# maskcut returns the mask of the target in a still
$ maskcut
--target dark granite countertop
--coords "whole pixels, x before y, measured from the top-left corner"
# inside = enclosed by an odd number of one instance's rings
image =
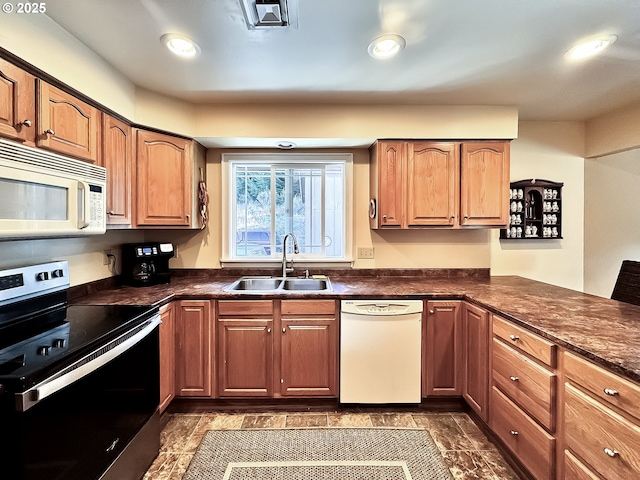
[[[333,292],[319,293],[298,292],[279,295],[268,295],[224,292],[225,288],[240,276],[192,275],[173,276],[170,284],[142,288],[128,287],[115,287],[97,291],[73,299],[73,303],[92,304],[128,304],[161,305],[172,300],[213,298],[223,299],[296,298],[304,299],[319,298],[402,298],[465,299],[488,309],[560,345],[577,352],[630,379],[640,382],[640,307],[514,276],[463,275],[453,276],[423,275],[386,275],[378,276],[330,275]]]

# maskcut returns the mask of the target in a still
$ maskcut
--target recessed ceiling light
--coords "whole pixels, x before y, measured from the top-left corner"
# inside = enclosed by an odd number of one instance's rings
[[[200,52],[200,47],[192,40],[186,36],[172,33],[163,35],[160,40],[171,52],[179,56],[188,58],[197,56]]]
[[[404,38],[395,34],[389,34],[378,37],[371,42],[368,47],[368,52],[372,57],[381,59],[393,57],[406,46],[406,42]]]
[[[280,149],[293,149],[297,146],[294,142],[288,141],[279,141],[276,146]]]
[[[578,60],[590,57],[597,54],[615,42],[618,36],[610,34],[608,35],[602,35],[584,40],[575,45],[565,53],[565,58],[572,60]]]

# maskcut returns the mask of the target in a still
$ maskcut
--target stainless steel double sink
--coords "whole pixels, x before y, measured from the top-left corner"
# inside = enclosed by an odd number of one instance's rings
[[[330,280],[326,277],[321,279],[313,278],[279,277],[245,276],[240,278],[227,287],[224,291],[240,293],[284,293],[300,291],[309,292],[323,292],[332,291]]]

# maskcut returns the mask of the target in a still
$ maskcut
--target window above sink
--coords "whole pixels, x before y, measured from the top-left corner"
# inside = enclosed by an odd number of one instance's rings
[[[341,266],[352,261],[353,159],[350,153],[339,154],[329,153],[306,154],[284,152],[275,154],[236,153],[222,154],[222,211],[229,213],[223,216],[222,229],[223,242],[221,263],[225,266],[236,264],[266,265],[282,261],[282,240],[285,234],[290,232],[296,235],[301,252],[293,256],[289,250],[286,255],[298,266],[307,264]]]

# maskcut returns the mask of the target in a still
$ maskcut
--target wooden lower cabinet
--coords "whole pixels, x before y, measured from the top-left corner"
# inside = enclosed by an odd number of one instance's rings
[[[213,393],[213,375],[212,354],[213,334],[211,326],[211,318],[212,302],[207,300],[183,300],[176,303],[176,396],[185,397],[211,397]]]
[[[175,325],[174,304],[170,303],[160,308],[161,322],[159,329],[159,345],[160,383],[159,387],[160,393],[159,410],[161,414],[164,411],[175,396],[175,372],[176,368],[175,355]]]
[[[290,300],[225,300],[218,302],[217,328],[218,332],[217,354],[218,362],[218,392],[221,397],[279,397],[284,396],[337,397],[338,333],[335,301]]]
[[[585,465],[572,454],[569,451],[565,450],[564,455],[564,478],[574,480],[600,480],[600,478],[596,475]]]
[[[555,444],[555,438],[542,428],[514,403],[495,387],[492,388],[490,426],[493,431],[537,480],[549,480],[555,478],[555,464],[554,460]]]
[[[282,300],[281,305],[280,352],[280,396],[319,396],[336,397],[338,393],[338,336],[336,302],[332,300],[314,301],[298,301]]]
[[[462,333],[461,301],[427,301],[426,320],[423,324],[423,345],[422,366],[423,378],[422,397],[443,396],[460,396],[462,392],[464,357],[462,342],[463,338]]]
[[[471,408],[476,412],[483,421],[487,422],[489,417],[489,338],[490,328],[488,311],[477,306],[464,302],[462,306],[462,323],[464,358],[464,368],[463,397]]]
[[[273,319],[218,319],[218,326],[219,392],[220,397],[237,397],[272,396],[273,392]]]

